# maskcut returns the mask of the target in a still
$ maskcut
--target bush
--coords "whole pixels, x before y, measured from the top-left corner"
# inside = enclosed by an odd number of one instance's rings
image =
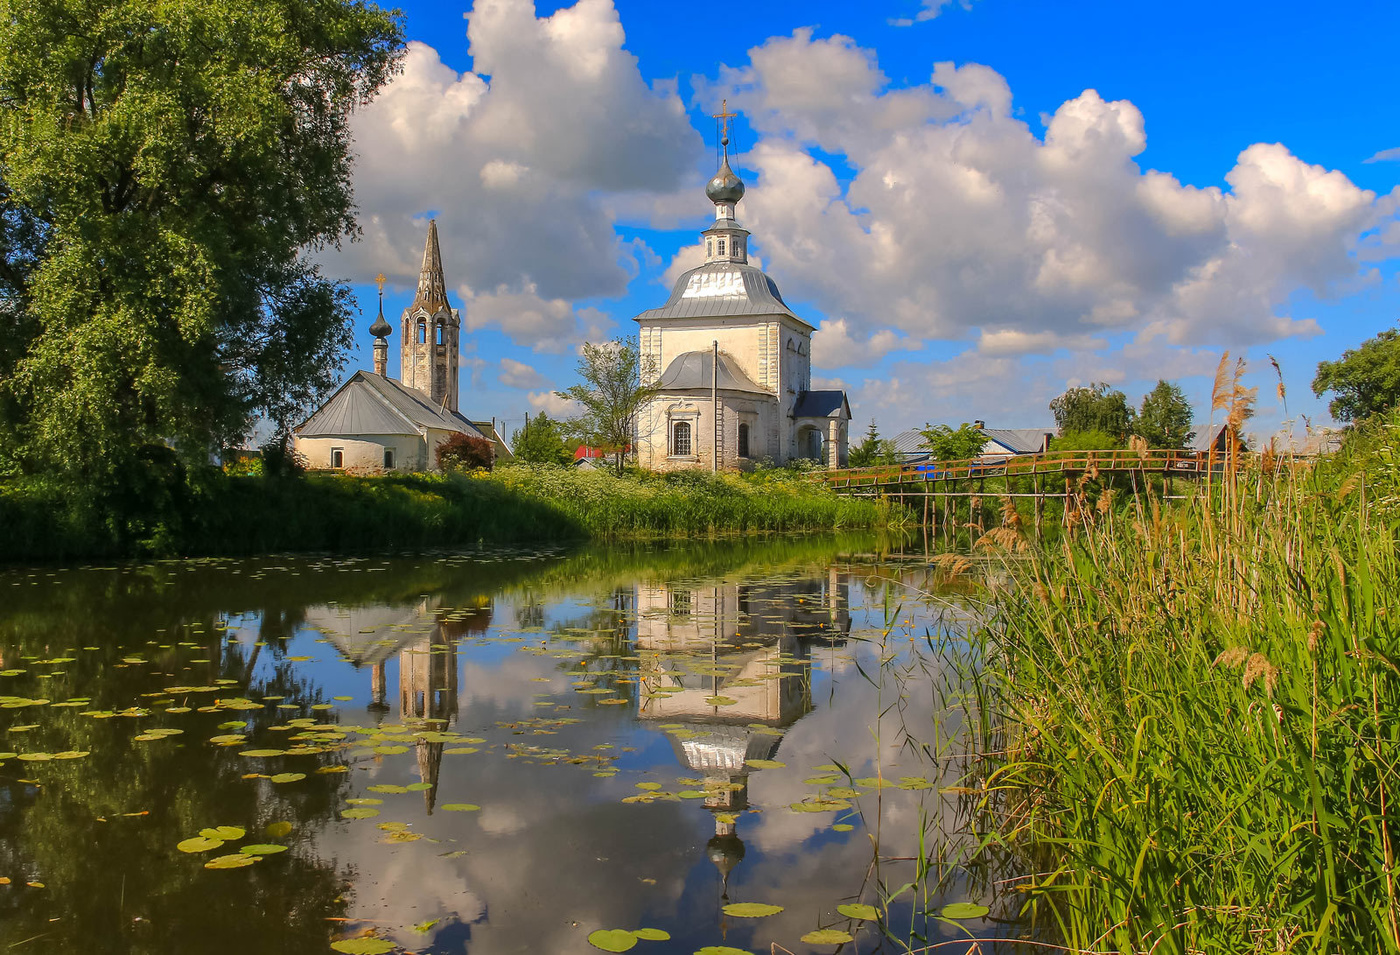
[[[476,470],[480,469],[491,470],[494,460],[494,444],[488,439],[456,433],[438,444],[437,451],[439,467],[446,471]]]

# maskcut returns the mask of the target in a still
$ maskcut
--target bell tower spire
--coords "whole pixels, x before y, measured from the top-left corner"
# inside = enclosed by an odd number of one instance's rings
[[[459,406],[459,357],[460,313],[451,307],[448,298],[437,229],[435,220],[430,220],[415,298],[402,317],[401,376],[404,384],[422,393],[435,405],[456,412]]]
[[[719,121],[722,153],[721,164],[716,174],[706,186],[706,195],[715,205],[715,223],[703,233],[706,252],[706,263],[722,262],[747,263],[747,241],[749,234],[736,220],[736,206],[745,193],[744,183],[732,170],[728,162],[729,121],[737,115],[728,111],[726,99],[715,118]]]

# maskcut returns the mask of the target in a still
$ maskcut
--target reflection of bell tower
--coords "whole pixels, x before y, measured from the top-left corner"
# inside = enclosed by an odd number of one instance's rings
[[[430,634],[399,652],[400,719],[406,722],[415,720],[432,723],[431,729],[440,730],[455,720],[458,714],[458,676],[455,641],[444,634],[442,625],[435,623]],[[416,756],[421,780],[431,787],[423,793],[428,814],[432,812],[435,802],[444,743],[419,740],[416,744]]]
[[[368,711],[374,715],[376,725],[382,724],[384,717],[391,708],[386,698],[387,693],[385,664],[382,659],[373,663],[371,667],[371,700],[367,707]]]

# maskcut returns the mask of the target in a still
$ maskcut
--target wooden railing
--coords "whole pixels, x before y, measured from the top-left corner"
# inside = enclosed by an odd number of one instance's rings
[[[1226,455],[1182,450],[1150,450],[1143,452],[1118,449],[1109,450],[1071,451],[954,461],[839,469],[820,475],[825,482],[839,489],[892,485],[956,481],[989,477],[1011,477],[1088,472],[1147,472],[1190,476],[1223,469]]]

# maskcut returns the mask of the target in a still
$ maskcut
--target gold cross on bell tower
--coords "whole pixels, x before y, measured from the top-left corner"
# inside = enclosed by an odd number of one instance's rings
[[[724,151],[724,157],[727,161],[727,147],[729,143],[729,130],[730,120],[739,114],[727,111],[727,98],[722,100],[721,111],[713,116],[717,120],[720,128],[721,137],[720,141]]]

